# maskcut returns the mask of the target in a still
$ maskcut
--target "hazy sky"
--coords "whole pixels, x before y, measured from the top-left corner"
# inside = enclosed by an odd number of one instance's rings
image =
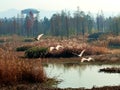
[[[64,9],[69,10],[76,10],[78,5],[80,9],[84,11],[97,12],[101,10],[103,10],[103,12],[118,12],[119,14],[120,10],[120,0],[1,0],[0,5],[0,11],[4,11],[12,8],[12,9],[14,8],[20,10],[27,8],[33,8],[47,10],[66,10]]]

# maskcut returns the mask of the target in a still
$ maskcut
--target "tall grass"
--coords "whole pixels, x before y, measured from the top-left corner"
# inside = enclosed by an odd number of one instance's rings
[[[117,37],[112,37],[108,39],[109,41],[108,46],[111,47],[119,47],[120,49],[120,37],[119,36]]]
[[[46,79],[46,75],[40,62],[39,65],[37,62],[37,64],[29,62],[28,60],[19,60],[13,52],[8,51],[4,51],[1,55],[0,60],[0,84],[14,84],[26,82],[32,83],[37,82],[45,82],[47,78]]]
[[[120,48],[120,36],[115,36],[117,37],[113,36],[109,35],[111,36],[103,36],[103,37],[98,39],[98,40],[91,42],[92,45],[103,47],[110,48],[108,47],[112,48],[110,47],[115,48]]]
[[[85,49],[84,55],[96,55],[109,53],[109,50],[105,47],[94,46],[93,44],[93,46],[91,45],[85,44],[83,45],[79,48],[74,48],[73,47],[72,52],[79,54],[81,53],[81,51]]]

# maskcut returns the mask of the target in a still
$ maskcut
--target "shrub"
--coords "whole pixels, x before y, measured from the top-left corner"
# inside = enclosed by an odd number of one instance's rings
[[[16,51],[24,51],[30,49],[28,48],[32,48],[32,46],[23,46],[16,48]]]
[[[48,52],[48,48],[42,47],[35,47],[31,48],[25,51],[25,57],[30,58],[34,58],[45,57]]]
[[[100,36],[105,35],[105,33],[101,32],[97,32],[99,33],[94,33],[89,35],[88,38],[88,42],[94,41],[100,38]]]
[[[38,63],[40,64],[34,62],[34,63],[29,61],[29,62],[26,60],[18,60],[18,58],[14,56],[14,53],[9,52],[9,55],[7,52],[3,52],[3,57],[0,57],[0,84],[8,84],[6,85],[21,83],[30,82],[28,83],[41,82],[45,82],[47,78],[41,63]]]

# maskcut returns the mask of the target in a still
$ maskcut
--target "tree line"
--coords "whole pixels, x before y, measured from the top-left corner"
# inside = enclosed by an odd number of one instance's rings
[[[22,36],[32,37],[37,35],[41,33],[44,33],[45,35],[52,36],[57,36],[70,38],[68,37],[72,36],[76,36],[80,35],[91,34],[96,32],[111,33],[116,34],[114,35],[119,35],[120,31],[120,16],[116,16],[112,17],[111,16],[107,17],[104,17],[104,15],[102,12],[96,15],[96,17],[92,17],[94,16],[89,12],[87,14],[83,11],[79,10],[79,8],[77,8],[77,10],[71,15],[72,14],[68,11],[61,11],[61,13],[57,13],[53,14],[51,18],[49,19],[46,17],[43,18],[45,19],[37,19],[39,18],[37,14],[36,17],[32,17],[34,16],[31,14],[25,17],[26,18],[15,17],[7,19],[8,18],[1,18],[0,21],[0,35],[11,35],[16,34]]]

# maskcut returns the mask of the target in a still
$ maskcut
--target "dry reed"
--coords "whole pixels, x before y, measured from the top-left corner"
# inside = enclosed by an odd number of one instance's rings
[[[0,53],[0,57],[1,55],[0,60],[0,84],[14,84],[26,82],[31,82],[29,83],[38,82],[42,82],[46,81],[46,75],[41,64],[42,63],[36,64],[32,63],[27,60],[19,60],[15,54],[14,52],[8,51],[3,51],[5,50],[1,51],[3,53]]]

